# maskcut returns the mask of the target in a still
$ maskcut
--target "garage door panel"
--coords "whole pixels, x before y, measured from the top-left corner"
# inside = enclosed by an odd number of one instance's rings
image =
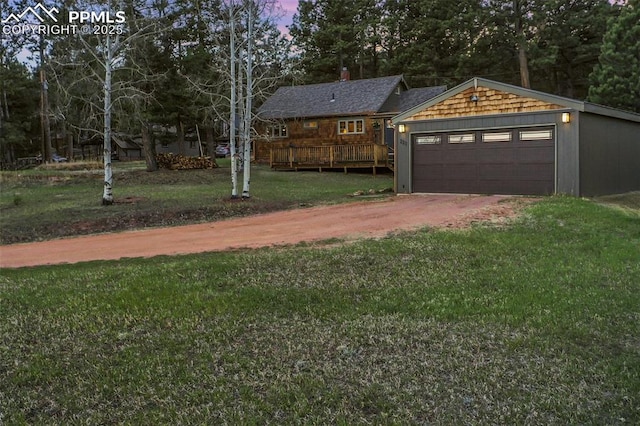
[[[415,169],[414,176],[414,181],[423,180],[443,180],[443,164],[436,164],[429,167],[419,167]]]
[[[475,154],[475,158],[477,162],[482,163],[513,163],[518,160],[518,156],[517,151],[507,148],[496,149],[492,148],[485,148],[483,147],[476,150]]]
[[[414,158],[414,165],[437,165],[442,164],[443,160],[444,153],[440,150],[432,150],[420,149],[415,151]]]
[[[480,164],[478,167],[478,178],[482,180],[483,179],[489,180],[504,179],[508,179],[512,178],[517,171],[517,166],[511,164],[507,164],[490,163],[486,164]]]
[[[478,181],[474,179],[449,179],[444,181],[444,192],[456,193],[477,192],[478,188]],[[435,190],[431,192],[436,192]],[[471,189],[470,191],[467,189]]]
[[[552,164],[523,164],[518,167],[517,172],[515,176],[516,179],[521,181],[526,180],[540,181],[541,180],[551,180],[549,175],[542,170],[544,170],[554,166]]]
[[[553,146],[537,147],[526,146],[520,148],[516,150],[517,154],[517,161],[522,163],[533,162],[540,162],[553,163],[555,158],[555,150]]]
[[[419,192],[448,192],[442,188],[444,188],[444,182],[440,179],[431,180],[429,179],[418,179],[414,181],[414,188],[421,188]]]
[[[448,164],[477,164],[477,150],[473,149],[468,149],[464,150],[459,150],[446,152],[446,154],[440,160]]]
[[[449,164],[442,168],[444,177],[452,179],[477,179],[477,164]]]
[[[494,141],[482,142],[482,134],[492,130],[476,131],[476,142],[452,144],[443,142],[447,140],[447,133],[441,133],[443,143],[438,145],[414,145],[413,180],[413,192],[493,193],[498,194],[552,194],[555,189],[555,139],[527,141],[518,139],[519,129],[501,129],[499,133],[512,132],[513,140],[507,141]],[[545,131],[550,135],[554,135],[554,126],[535,129]]]

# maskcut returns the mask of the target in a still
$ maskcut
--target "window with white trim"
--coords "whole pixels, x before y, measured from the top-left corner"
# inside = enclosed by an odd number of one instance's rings
[[[355,119],[351,120],[339,120],[338,125],[338,134],[360,134],[364,133],[364,119]]]
[[[524,130],[519,132],[520,140],[523,141],[552,140],[553,136],[553,132],[550,128],[545,130]]]
[[[452,134],[448,136],[448,143],[452,144],[467,143],[474,143],[475,141],[475,134],[473,133],[468,133],[464,134]]]
[[[272,138],[287,138],[288,136],[288,129],[286,125],[273,125],[268,128],[268,136]]]
[[[512,131],[506,131],[504,132],[484,132],[482,135],[482,141],[490,143],[491,142],[510,142],[512,139]]]
[[[421,145],[441,144],[441,139],[442,139],[441,135],[423,135],[421,136],[416,136],[415,139],[416,144]]]

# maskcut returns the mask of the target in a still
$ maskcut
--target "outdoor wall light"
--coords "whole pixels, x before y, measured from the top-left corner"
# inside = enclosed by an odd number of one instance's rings
[[[400,124],[399,123],[398,128],[399,133],[405,133],[406,131],[406,126],[404,124]]]
[[[566,112],[562,113],[561,119],[563,123],[569,123],[571,119],[570,113],[569,112]]]
[[[475,103],[477,103],[479,101],[479,97],[475,94],[473,94],[472,96],[471,94],[470,100]]]

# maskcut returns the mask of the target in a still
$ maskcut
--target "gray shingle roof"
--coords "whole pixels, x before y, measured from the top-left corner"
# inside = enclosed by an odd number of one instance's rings
[[[388,110],[389,98],[399,84],[406,86],[402,75],[370,79],[354,80],[310,85],[281,87],[259,108],[258,115],[266,119],[277,119],[323,117],[357,115],[368,115],[381,112],[383,108],[389,112],[400,112],[404,110]],[[418,103],[428,100],[423,98]]]
[[[446,86],[435,86],[433,87],[427,87],[411,89],[403,92],[398,96],[390,96],[379,112],[382,113],[391,113],[396,114],[416,106],[446,91]]]

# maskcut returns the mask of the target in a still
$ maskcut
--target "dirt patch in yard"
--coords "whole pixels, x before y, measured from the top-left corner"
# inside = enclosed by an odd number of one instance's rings
[[[436,194],[391,197],[378,200],[291,210],[191,225],[104,234],[41,242],[0,246],[0,267],[18,267],[48,264],[71,263],[95,260],[112,260],[129,257],[146,257],[286,245],[332,239],[349,240],[382,237],[396,231],[409,231],[427,226],[449,228],[463,228],[477,222],[489,222],[500,223],[516,215],[522,207],[537,199],[500,196],[484,196]]]
[[[448,228],[467,228],[475,224],[484,224],[496,226],[506,225],[511,220],[520,214],[521,210],[532,203],[540,201],[542,198],[528,197],[524,198],[518,197],[509,197],[499,202],[485,207],[481,209],[464,214],[445,224],[443,227]]]

